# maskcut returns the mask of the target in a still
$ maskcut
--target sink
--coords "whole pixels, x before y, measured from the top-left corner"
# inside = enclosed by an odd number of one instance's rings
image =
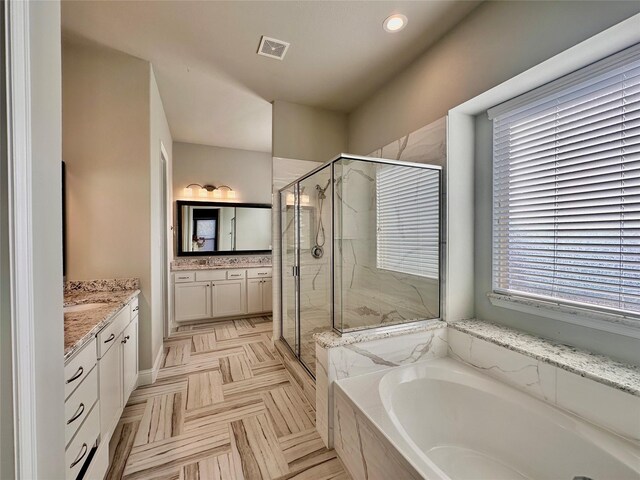
[[[95,309],[100,307],[106,305],[106,303],[89,303],[87,304],[83,304],[75,305],[64,307],[64,313],[69,313],[80,312]]]

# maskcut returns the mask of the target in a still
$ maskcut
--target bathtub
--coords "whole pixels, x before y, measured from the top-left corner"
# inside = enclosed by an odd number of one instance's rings
[[[392,455],[379,465],[389,470],[384,474],[376,475],[373,455],[364,451],[375,443],[370,439],[363,442],[363,432],[358,431],[356,436],[362,460],[342,459],[356,478],[384,478],[399,472],[397,478],[412,478],[480,480],[525,479],[573,479],[577,477],[613,480],[640,480],[640,446],[483,374],[451,358],[442,358],[339,381],[335,389],[357,412],[369,421],[379,440],[386,444],[380,451],[397,450],[403,461],[394,460]],[[335,436],[347,430],[344,408],[336,399]],[[349,454],[349,443],[336,438],[336,448],[341,456]],[[359,474],[357,461],[364,465],[364,475]],[[362,420],[353,424],[358,428]],[[395,468],[388,466],[395,461]]]

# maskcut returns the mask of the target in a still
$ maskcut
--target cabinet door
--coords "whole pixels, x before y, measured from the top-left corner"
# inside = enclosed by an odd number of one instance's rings
[[[212,317],[211,305],[210,282],[193,282],[187,283],[175,284],[175,321],[177,322],[204,319]]]
[[[132,391],[135,389],[138,375],[138,317],[135,317],[129,324],[124,331],[122,340],[123,364],[123,400],[122,405],[126,404]]]
[[[212,294],[213,316],[218,317],[238,315],[246,313],[245,279],[239,280],[215,281],[211,286]]]
[[[247,279],[247,313],[258,313],[263,311],[262,284],[262,279]]]
[[[267,278],[262,280],[262,312],[272,312],[272,278]]]
[[[121,346],[122,334],[120,334],[114,343],[98,362],[99,374],[99,395],[100,417],[100,426],[101,438],[106,438],[111,432],[119,418],[120,412],[122,405],[122,351]]]

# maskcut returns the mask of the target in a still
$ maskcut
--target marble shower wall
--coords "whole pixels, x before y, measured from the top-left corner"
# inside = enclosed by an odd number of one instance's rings
[[[392,166],[355,160],[344,160],[335,164],[335,187],[336,191],[334,248],[336,253],[335,277],[336,317],[342,324],[342,331],[346,332],[366,328],[406,323],[420,319],[438,318],[440,314],[439,278],[406,273],[378,264],[379,237],[385,226],[378,223],[378,200],[395,202],[387,205],[387,214],[400,199],[391,197],[381,182],[385,177],[409,175],[404,181],[404,189],[412,188],[419,193],[418,201],[420,206],[415,224],[425,228],[424,232],[438,228],[438,218],[428,211],[434,202],[427,200],[430,191],[437,197],[434,171],[414,168],[407,166]],[[442,250],[435,239],[431,249],[427,247],[412,252],[403,250],[402,242],[398,242],[398,230],[393,236],[395,256],[406,255],[416,261],[422,262],[431,257],[437,257]],[[404,148],[399,147],[396,157],[402,157],[408,144],[409,136],[404,139],[407,143]],[[433,134],[426,137],[435,142],[432,136],[444,134],[440,129],[432,129]],[[416,232],[405,226],[401,226],[413,239]],[[412,145],[411,153],[416,154],[420,145]],[[410,190],[403,191],[397,195],[410,197]],[[388,159],[393,152],[386,152],[382,152]],[[408,240],[404,245],[411,245],[412,241]]]

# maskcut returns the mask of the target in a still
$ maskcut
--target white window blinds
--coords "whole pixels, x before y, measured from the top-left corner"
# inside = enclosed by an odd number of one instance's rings
[[[626,314],[640,312],[640,55],[637,48],[600,62],[515,100],[513,105],[498,106],[493,113],[494,200],[493,221],[493,282],[495,291],[544,297],[548,299],[585,304]]]
[[[380,164],[377,169],[376,178],[377,260],[377,268],[396,272],[433,278],[437,279],[439,271],[439,171],[414,167]]]

